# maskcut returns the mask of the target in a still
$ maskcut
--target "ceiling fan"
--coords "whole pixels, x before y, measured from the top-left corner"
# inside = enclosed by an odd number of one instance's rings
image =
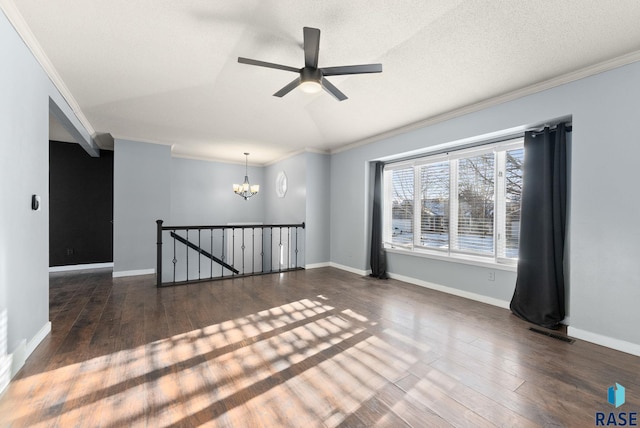
[[[320,30],[315,28],[303,27],[305,66],[302,68],[298,68],[241,57],[238,57],[238,62],[246,64],[288,71],[296,73],[300,75],[273,95],[277,97],[282,97],[300,85],[302,91],[311,93],[318,92],[323,89],[340,101],[346,100],[347,96],[325,78],[327,76],[372,73],[378,73],[382,72],[382,64],[369,64],[318,68],[318,61],[320,34]]]

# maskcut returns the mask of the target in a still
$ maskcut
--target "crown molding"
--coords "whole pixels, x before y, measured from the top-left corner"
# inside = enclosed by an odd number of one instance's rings
[[[16,6],[12,0],[0,0],[0,8],[32,54],[41,66],[54,85],[71,108],[78,119],[92,137],[97,133],[82,111],[79,105],[48,57]]]
[[[288,153],[273,160],[269,161],[264,164],[265,167],[270,166],[276,164],[285,160],[296,156],[304,153],[308,150],[305,149],[299,149],[301,150],[296,150]]]
[[[231,160],[212,157],[198,156],[194,155],[182,154],[172,154],[171,158],[180,159],[193,160],[198,161],[218,163],[224,164],[245,166],[245,162],[235,161],[231,161]],[[248,162],[248,166],[257,167],[264,167],[264,164],[260,164]]]
[[[503,94],[472,104],[465,106],[390,130],[366,138],[331,150],[331,155],[354,149],[375,142],[449,120],[527,96],[608,71],[640,61],[640,51],[635,51],[628,54],[605,61],[537,83]]]
[[[282,156],[271,161],[265,163],[264,166],[269,166],[304,153],[312,153],[317,154],[328,155],[331,153],[327,150],[318,149],[312,148],[304,148],[306,149],[295,150],[297,151],[290,152]]]
[[[330,155],[329,150],[320,150],[307,148],[305,149],[297,150],[286,154],[273,160],[263,163],[255,163],[249,162],[249,166],[260,167],[267,167],[304,153],[313,153],[326,155]],[[231,161],[227,159],[184,154],[176,154],[172,153],[172,158],[180,158],[184,159],[197,160],[230,164],[245,165],[244,162]],[[159,143],[135,140],[133,141],[146,142],[152,144],[163,144]]]

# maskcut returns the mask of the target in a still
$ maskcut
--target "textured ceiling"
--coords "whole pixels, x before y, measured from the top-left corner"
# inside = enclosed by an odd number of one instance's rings
[[[173,145],[173,155],[241,162],[246,150],[254,163],[266,163],[303,149],[332,151],[392,130],[640,50],[640,3],[636,0],[437,1],[417,0],[394,1],[240,0],[152,0],[12,0],[93,129],[120,138]],[[239,56],[298,67],[303,67],[302,32],[304,25],[321,29],[319,63],[320,67],[381,62],[384,73],[328,78],[350,98],[340,103],[325,92],[312,95],[296,90],[280,99],[271,95],[296,77],[292,73],[236,63]]]

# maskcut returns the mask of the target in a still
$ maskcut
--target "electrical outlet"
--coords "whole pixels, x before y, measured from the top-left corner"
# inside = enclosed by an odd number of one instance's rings
[[[488,276],[488,280],[491,281],[495,281],[495,271],[489,271]]]

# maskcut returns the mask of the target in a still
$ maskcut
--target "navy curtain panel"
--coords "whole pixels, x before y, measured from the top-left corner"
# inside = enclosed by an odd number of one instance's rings
[[[563,268],[566,220],[567,167],[566,148],[567,133],[571,130],[564,124],[560,124],[554,129],[546,128],[541,132],[525,132],[524,143],[525,156],[524,160],[521,210],[520,244],[517,271],[517,280],[514,294],[510,304],[511,311],[524,320],[548,328],[556,328],[565,317],[565,289]]]
[[[375,163],[375,171],[373,195],[372,225],[371,236],[370,258],[371,276],[381,279],[387,279],[386,255],[383,244],[383,233],[382,216],[383,212],[382,199],[382,178],[384,167],[382,162]]]

